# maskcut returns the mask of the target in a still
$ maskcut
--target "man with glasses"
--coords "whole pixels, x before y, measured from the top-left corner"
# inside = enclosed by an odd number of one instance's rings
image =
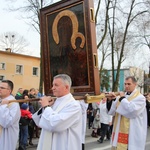
[[[10,101],[16,99],[12,96],[13,86],[13,82],[9,80],[2,80],[4,81],[0,82],[0,149],[7,150],[15,150],[16,148],[17,143],[19,135],[19,125],[20,113],[20,109],[19,104],[14,102],[10,103]]]

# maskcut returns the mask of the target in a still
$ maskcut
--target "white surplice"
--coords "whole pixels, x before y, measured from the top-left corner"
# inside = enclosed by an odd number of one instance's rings
[[[0,105],[0,126],[2,127],[2,131],[0,135],[0,149],[3,150],[15,150],[16,148],[17,143],[19,136],[19,128],[20,112],[20,108],[18,103],[13,103],[15,102],[11,103],[10,102],[9,106],[5,104],[4,105]],[[11,94],[9,97],[5,98],[5,100],[13,100],[15,99]]]
[[[49,147],[49,150],[81,150],[82,142],[81,143],[82,133],[82,112],[80,104],[73,98],[72,94],[68,94],[60,98],[57,98],[53,106],[52,107],[48,107],[44,110],[43,111],[41,115],[38,115],[38,113],[33,114],[33,118],[35,122],[38,126],[42,128],[42,129],[39,141],[40,144],[44,143],[44,138],[46,133],[50,131],[51,133],[52,131],[52,139],[51,144],[52,142],[52,148]],[[65,103],[66,99],[67,101],[69,99],[73,99],[72,101],[68,103],[58,112],[55,111],[60,104]],[[40,147],[40,150],[44,150],[41,145],[37,146]]]
[[[137,96],[137,97],[130,101],[127,100],[127,98],[133,95],[136,91],[136,89],[130,94],[132,95],[128,95],[124,96],[127,97],[123,99],[117,109],[117,107],[116,107],[118,102],[119,98],[118,98],[113,102],[110,110],[108,113],[114,116],[115,112],[119,113],[118,120],[116,127],[116,129],[114,139],[112,143],[112,146],[117,147],[118,134],[117,134],[119,131],[120,121],[121,115],[125,116],[127,119],[128,117],[130,122],[129,131],[128,150],[144,150],[145,148],[146,139],[147,131],[147,121],[146,106],[146,102],[145,97],[141,94]]]
[[[87,118],[87,112],[88,104],[87,102],[86,104],[84,100],[79,100],[80,106],[81,104],[82,112],[82,142],[84,145],[85,141],[86,130]]]

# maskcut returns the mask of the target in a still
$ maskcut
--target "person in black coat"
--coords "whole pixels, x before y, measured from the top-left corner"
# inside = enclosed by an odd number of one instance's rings
[[[147,124],[149,128],[150,126],[150,96],[149,98],[148,94],[145,95],[146,99],[146,103],[147,117]]]
[[[28,126],[29,136],[29,145],[34,145],[32,141],[34,134],[35,123],[34,123],[33,119],[32,119],[29,124]],[[35,98],[36,98],[35,93],[35,89],[33,88],[31,88],[29,92],[29,98],[32,98],[30,99]],[[34,106],[32,102],[29,102],[29,110],[33,115],[35,112]]]

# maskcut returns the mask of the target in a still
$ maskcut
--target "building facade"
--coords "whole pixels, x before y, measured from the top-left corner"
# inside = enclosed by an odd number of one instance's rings
[[[40,72],[40,58],[32,56],[25,55],[14,53],[12,53],[8,51],[0,51],[0,81],[6,79],[13,81],[14,85],[13,95],[14,93],[15,95],[19,87],[20,88],[28,89],[32,88],[39,88]]]
[[[137,82],[137,88],[142,94],[144,91],[144,70],[141,69],[136,67],[130,67],[128,68],[120,69],[120,71],[119,84],[118,91],[122,91],[126,90],[124,88],[124,82],[126,77],[129,76],[134,76],[136,78]],[[112,70],[109,70],[108,73],[110,77],[110,91],[112,91]],[[116,76],[117,71],[115,69],[114,73]]]

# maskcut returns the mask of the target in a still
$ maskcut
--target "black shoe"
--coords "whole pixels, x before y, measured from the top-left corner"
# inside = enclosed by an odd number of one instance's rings
[[[21,145],[19,145],[18,150],[25,150],[25,148]]]
[[[106,140],[105,138],[105,141],[109,141],[110,139],[111,138],[107,138]]]
[[[32,142],[28,142],[30,143],[28,144],[33,146],[34,144]]]
[[[100,139],[96,141],[100,142],[98,143],[102,143],[104,142]]]

